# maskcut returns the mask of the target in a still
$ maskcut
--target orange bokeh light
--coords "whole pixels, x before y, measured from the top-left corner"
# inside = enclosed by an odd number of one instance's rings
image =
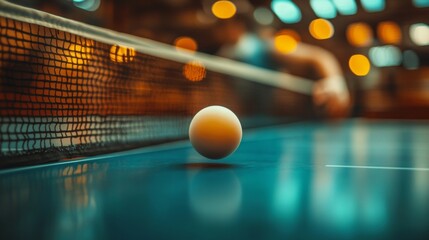
[[[186,63],[183,68],[183,73],[184,77],[190,81],[195,82],[196,82],[200,81],[204,79],[206,75],[206,69],[204,65],[201,62],[197,61],[191,61],[187,63]]]
[[[274,41],[274,46],[276,50],[280,52],[285,54],[293,52],[297,47],[300,40],[300,36],[296,31],[289,29],[284,29],[279,31],[275,34]]]
[[[230,18],[234,16],[237,10],[235,4],[230,1],[226,1],[223,0],[215,2],[212,6],[212,13],[218,18],[222,19],[226,19]]]
[[[361,22],[357,23],[350,24],[347,28],[346,35],[348,40],[351,45],[358,47],[362,47],[369,46],[372,42],[373,38],[373,34],[371,29],[369,25],[365,23]]]
[[[334,29],[333,25],[329,21],[325,19],[320,18],[312,21],[311,22],[309,26],[309,31],[312,36],[316,39],[321,40],[328,39],[332,37],[334,33]]]
[[[360,76],[365,76],[369,73],[370,69],[370,64],[369,59],[365,56],[361,54],[356,54],[352,56],[351,56],[349,60],[349,67],[350,69],[355,75]]]
[[[377,34],[381,42],[385,43],[386,44],[398,44],[400,43],[402,39],[402,35],[401,30],[398,24],[394,22],[390,21],[386,21],[384,22],[380,22],[377,29]]]
[[[88,41],[83,44],[84,45],[78,44],[71,44],[67,51],[63,52],[65,53],[68,64],[67,68],[71,68],[74,66],[79,66],[87,64],[87,62],[91,57],[93,50],[92,45],[93,47],[93,43],[92,41]]]
[[[174,42],[174,44],[177,50],[184,50],[192,52],[194,52],[197,50],[198,46],[196,42],[193,38],[184,36],[180,37],[178,37]]]
[[[110,59],[114,62],[122,63],[123,62],[132,62],[136,54],[134,48],[131,48],[123,46],[113,45],[110,50]]]

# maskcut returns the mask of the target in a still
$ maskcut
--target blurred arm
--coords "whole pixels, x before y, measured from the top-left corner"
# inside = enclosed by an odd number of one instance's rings
[[[301,65],[310,65],[315,68],[321,77],[316,82],[313,89],[313,96],[314,104],[325,108],[329,117],[343,117],[348,114],[351,103],[350,95],[340,66],[334,55],[330,52],[322,48],[303,43],[299,43],[296,49],[292,53],[284,54],[278,52],[274,53],[279,60],[288,62]]]

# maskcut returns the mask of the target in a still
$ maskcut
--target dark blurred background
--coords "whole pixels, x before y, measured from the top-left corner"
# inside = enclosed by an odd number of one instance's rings
[[[51,0],[11,0],[11,2],[82,22],[170,44],[211,54],[218,54],[226,40],[233,32],[222,24],[230,20],[242,21],[248,31],[257,31],[259,35],[265,32],[273,32],[272,36],[287,35],[292,37],[291,48],[284,51],[293,51],[294,42],[303,42],[319,46],[333,53],[340,63],[355,101],[354,113],[359,116],[383,118],[429,118],[429,0],[241,0],[227,1],[205,0]],[[259,47],[250,43],[244,47],[250,50]],[[218,11],[215,5],[223,1]]]

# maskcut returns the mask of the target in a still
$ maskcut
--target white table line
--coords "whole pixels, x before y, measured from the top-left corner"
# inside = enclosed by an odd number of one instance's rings
[[[336,168],[350,168],[369,169],[375,169],[394,170],[403,170],[420,171],[429,171],[429,168],[421,168],[403,167],[397,167],[379,166],[373,166],[355,165],[325,165],[325,167]]]

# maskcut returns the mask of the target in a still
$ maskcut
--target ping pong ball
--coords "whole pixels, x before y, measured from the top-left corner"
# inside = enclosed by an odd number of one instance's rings
[[[212,159],[219,159],[227,156],[236,150],[240,143],[242,136],[242,130],[240,122],[236,115],[230,109],[220,106],[209,106],[199,111],[193,118],[190,124],[189,131],[189,137],[191,143],[198,153],[206,157]]]

